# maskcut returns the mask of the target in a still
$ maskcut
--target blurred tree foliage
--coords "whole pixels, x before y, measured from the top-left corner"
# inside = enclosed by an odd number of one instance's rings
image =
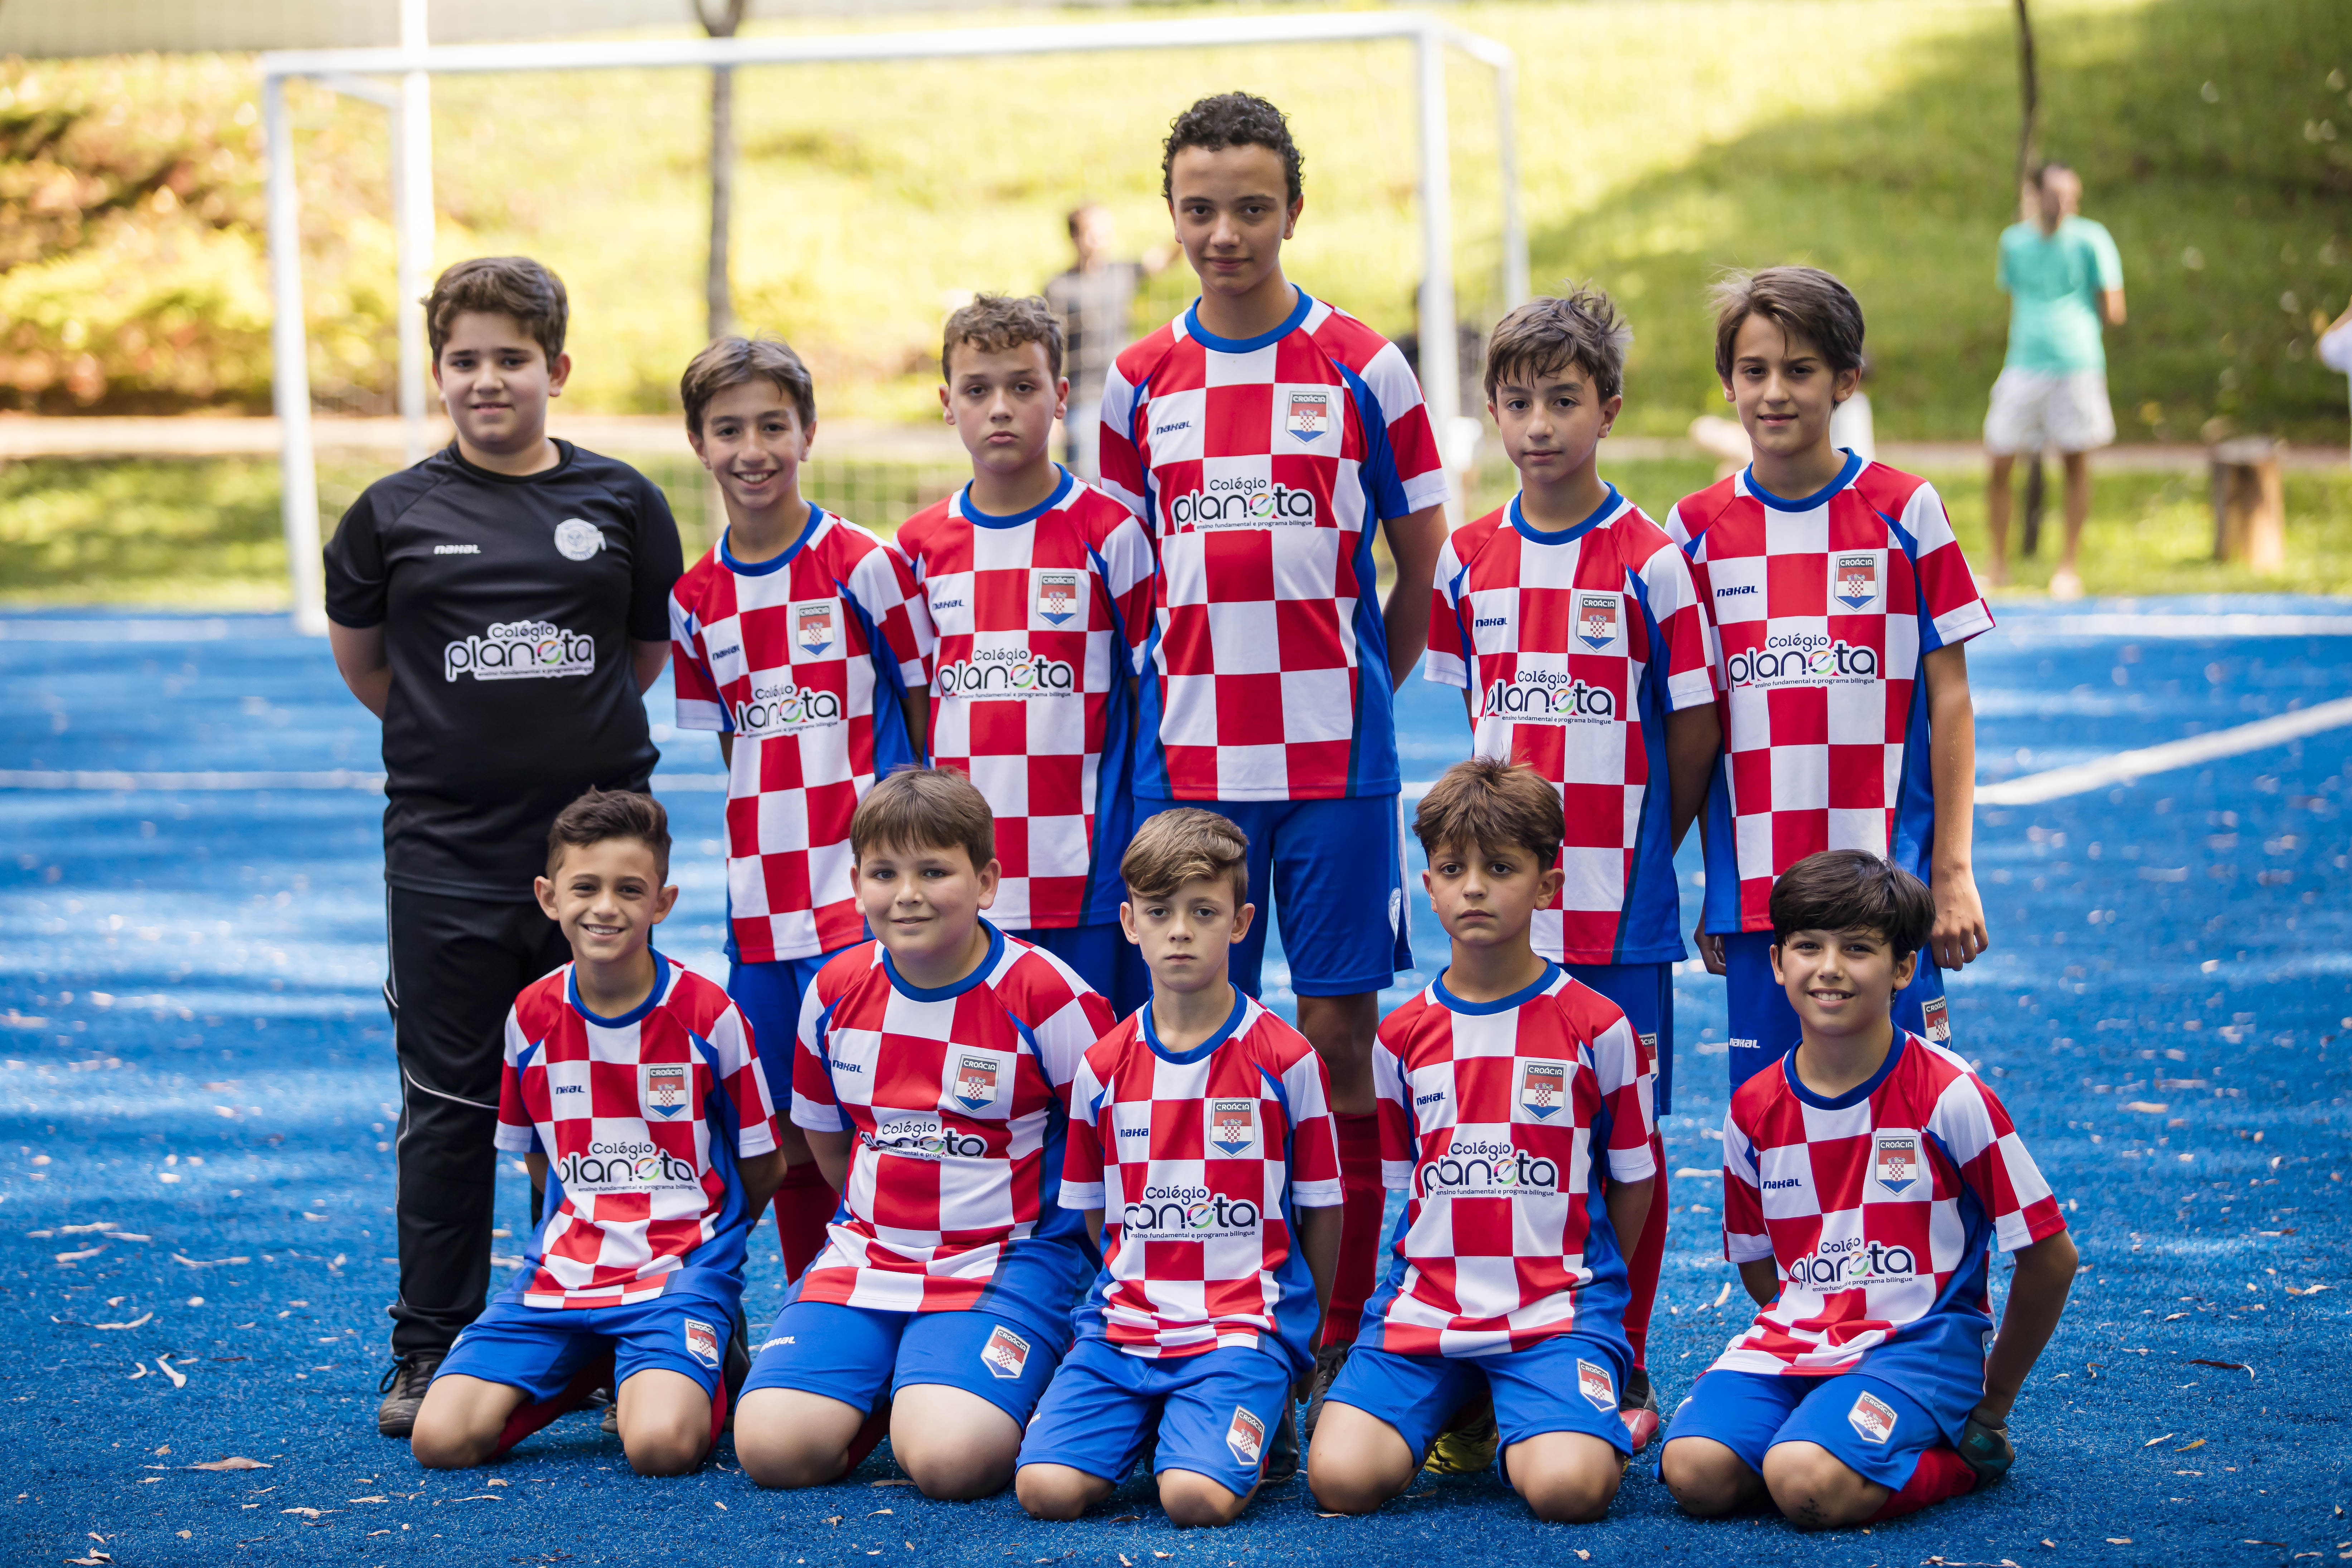
[[[0,60],[0,407],[45,412],[170,412],[203,406],[266,410],[270,379],[261,130],[256,81],[248,59],[215,56],[71,61]],[[299,86],[289,97],[305,132],[302,183],[312,222],[306,224],[305,268],[310,283],[313,368],[322,403],[373,410],[385,396],[391,302],[386,286],[354,288],[347,279],[390,278],[390,240],[384,226],[384,128]]]

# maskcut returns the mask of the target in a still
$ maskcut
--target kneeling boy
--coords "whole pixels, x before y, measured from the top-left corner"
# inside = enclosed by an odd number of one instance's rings
[[[1309,1483],[1321,1508],[1369,1513],[1412,1482],[1434,1436],[1455,1413],[1490,1394],[1506,1477],[1540,1520],[1594,1521],[1613,1500],[1633,1442],[1619,1405],[1632,1354],[1621,1324],[1629,1292],[1621,1237],[1639,1237],[1654,1184],[1649,1088],[1633,1030],[1620,1008],[1531,950],[1531,916],[1558,895],[1563,817],[1557,791],[1532,769],[1481,758],[1453,766],[1423,800],[1414,824],[1430,862],[1423,881],[1453,946],[1447,971],[1382,1023],[1373,1062],[1385,1184],[1408,1193],[1387,1279],[1367,1304],[1353,1352],[1330,1389],[1309,1449]]]
[[[842,1200],[824,1249],[790,1292],[747,1381],[734,1436],[746,1474],[764,1487],[827,1484],[850,1470],[888,1429],[897,1462],[929,1498],[982,1497],[1011,1480],[1023,1429],[1069,1342],[1072,1308],[1096,1258],[1080,1216],[1057,1202],[1069,1085],[1086,1051],[1113,1023],[1108,1005],[1056,957],[1009,937],[982,918],[998,886],[990,808],[970,779],[956,770],[905,769],[880,781],[859,804],[849,826],[857,907],[877,938],[839,953],[820,971],[802,1007],[791,1114]]]
[[[534,1186],[545,1184],[545,1219],[516,1279],[457,1339],[424,1397],[411,1439],[418,1462],[434,1468],[479,1465],[574,1407],[616,1376],[619,1432],[630,1464],[640,1474],[684,1474],[709,1454],[728,1408],[722,1365],[740,1300],[747,1236],[782,1173],[770,1100],[749,1029],[722,990],[650,948],[650,930],[668,914],[678,890],[665,884],[670,841],[664,809],[647,795],[592,790],[561,812],[551,831],[548,872],[535,882],[539,902],[572,945],[573,962],[522,991],[509,1014],[496,1139],[499,1150],[526,1155]]]
[[[1734,1094],[1724,1127],[1726,1251],[1760,1310],[1676,1410],[1661,1458],[1661,1475],[1685,1511],[1709,1518],[1769,1500],[1800,1529],[1841,1528],[1906,1514],[2000,1476],[2015,1458],[2004,1427],[2014,1398],[2060,1318],[2077,1262],[2060,1207],[1993,1093],[1958,1056],[1894,1025],[1891,1005],[1909,981],[1937,914],[1933,895],[1915,876],[1864,850],[1813,854],[1783,872],[1770,891],[1773,970],[1803,1026],[1796,1051],[1749,1079]],[[2008,1301],[1997,1335],[1990,1308],[1990,1245],[2017,1253]]]
[[[1224,1525],[1245,1507],[1262,1478],[1284,1479],[1297,1468],[1291,1385],[1313,1369],[1312,1342],[1336,1267],[1342,1195],[1326,1067],[1306,1039],[1229,981],[1228,954],[1249,927],[1247,837],[1222,815],[1180,807],[1150,817],[1139,832],[1120,868],[1129,893],[1121,921],[1152,972],[1153,997],[1087,1052],[1074,1088],[1062,1197],[1105,1241],[1103,1269],[1077,1316],[1078,1342],[1059,1371],[1023,1442],[1017,1495],[1032,1516],[1070,1520],[1108,1494],[1149,1448],[1163,1506],[1177,1525]]]

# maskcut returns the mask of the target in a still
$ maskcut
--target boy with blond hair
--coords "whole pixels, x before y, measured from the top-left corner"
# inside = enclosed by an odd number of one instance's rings
[[[908,767],[877,783],[859,805],[849,828],[856,907],[876,938],[835,956],[806,992],[794,1047],[791,1115],[842,1201],[820,1258],[795,1281],[747,1381],[734,1436],[746,1473],[761,1486],[799,1488],[838,1480],[888,1431],[898,1464],[931,1498],[977,1498],[1011,1480],[1023,1429],[1071,1338],[1071,1307],[1096,1259],[1082,1217],[1059,1201],[1069,1089],[1085,1052],[1113,1023],[1108,1006],[1061,961],[984,921],[1001,879],[988,803],[961,771]]]
[[[1710,972],[1727,975],[1730,1084],[1734,1089],[1795,1047],[1800,1023],[1772,973],[1770,896],[1776,877],[1809,854],[1850,847],[1889,858],[1933,889],[1934,920],[1920,963],[1893,1005],[1898,1024],[1939,1046],[1951,1038],[1941,972],[1971,963],[1989,943],[1971,861],[1975,737],[1964,643],[1993,626],[1937,491],[1925,480],[1836,447],[1830,418],[1860,381],[1864,322],[1855,297],[1832,275],[1810,267],[1778,267],[1728,278],[1717,289],[1716,367],[1754,450],[1748,468],[1675,505],[1665,521],[1711,613],[1724,746],[1706,807],[1705,914],[1696,942]]]
[[[1152,816],[1139,831],[1121,866],[1129,894],[1121,923],[1151,968],[1151,1000],[1088,1050],[1074,1084],[1062,1202],[1082,1213],[1105,1247],[1102,1268],[1076,1316],[1078,1336],[1024,1439],[1017,1484],[1021,1503],[1034,1517],[1068,1520],[1105,1498],[1148,1452],[1163,1507],[1178,1525],[1224,1525],[1239,1515],[1261,1482],[1287,1480],[1298,1463],[1291,1390],[1314,1366],[1313,1342],[1337,1259],[1341,1195],[1326,1069],[1307,1040],[1230,982],[1229,953],[1251,924],[1245,836],[1222,815],[1181,807]]]
[[[1672,965],[1685,956],[1673,853],[1702,804],[1718,742],[1705,608],[1674,541],[1597,473],[1597,451],[1622,405],[1622,362],[1632,335],[1605,293],[1588,288],[1524,304],[1498,323],[1486,353],[1486,403],[1521,480],[1517,495],[1448,539],[1437,563],[1426,679],[1463,689],[1476,756],[1529,765],[1559,791],[1567,831],[1554,898],[1533,915],[1532,949],[1620,1006],[1633,1024],[1661,1112],[1670,1109],[1674,1047]],[[1658,1189],[1633,1252],[1624,1331],[1634,1353],[1623,1396],[1636,1449],[1655,1432],[1657,1405],[1645,1368],[1646,1332],[1661,1267],[1669,1209],[1663,1142],[1652,1149]]]
[[[585,788],[643,790],[657,760],[642,699],[667,659],[667,597],[681,566],[677,528],[660,490],[631,467],[547,436],[547,410],[570,376],[568,295],[552,271],[525,257],[458,261],[440,275],[424,303],[434,377],[455,431],[448,447],[369,487],[341,521],[324,552],[325,605],[335,666],[355,697],[383,722],[388,1005],[401,1078],[396,1195],[398,1289],[378,1431],[406,1439],[433,1374],[458,1332],[480,1312],[490,1278],[501,1023],[520,990],[567,961],[566,942],[531,894],[550,823]]]
[[[1601,1518],[1614,1497],[1633,1440],[1619,1409],[1632,1355],[1621,1325],[1628,1294],[1622,1237],[1640,1235],[1654,1188],[1654,1118],[1634,1033],[1618,1007],[1532,950],[1531,916],[1558,894],[1562,816],[1556,790],[1532,770],[1482,757],[1451,767],[1423,800],[1413,824],[1428,855],[1424,884],[1453,949],[1445,972],[1382,1023],[1375,1063],[1384,1182],[1405,1195],[1386,1279],[1366,1307],[1352,1352],[1330,1389],[1309,1452],[1309,1484],[1321,1508],[1369,1513],[1411,1484],[1437,1433],[1461,1411],[1492,1404],[1486,1458],[1499,1450],[1506,1478],[1540,1520],[1587,1523]]]
[[[797,480],[814,437],[817,416],[812,379],[797,354],[779,340],[718,339],[691,361],[679,384],[690,442],[724,499],[728,523],[717,542],[678,581],[669,605],[678,728],[717,731],[729,782],[725,814],[730,993],[747,1015],[772,1083],[791,1082],[793,1043],[806,988],[828,958],[866,937],[851,877],[850,824],[858,802],[880,774],[919,759],[927,725],[931,626],[904,555],[872,532],[803,499]],[[798,1276],[821,1247],[837,1199],[796,1128],[786,1126],[782,1142],[792,1163],[775,1200],[776,1222],[788,1279]]]
[[[992,914],[1005,930],[1063,958],[1124,1016],[1149,995],[1149,976],[1118,927],[1119,865],[1134,821],[1131,783],[1136,655],[1150,627],[1154,561],[1150,538],[1126,508],[1051,460],[1049,441],[1066,398],[1061,320],[1045,300],[984,293],[950,317],[942,335],[940,404],[973,461],[970,483],[908,520],[897,533],[935,629],[929,748],[934,764],[965,771],[991,803],[1002,874]]]

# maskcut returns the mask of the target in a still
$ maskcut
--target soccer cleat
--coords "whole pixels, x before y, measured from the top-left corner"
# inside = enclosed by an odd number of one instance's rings
[[[1499,1433],[1491,1398],[1482,1396],[1475,1406],[1464,1408],[1433,1440],[1422,1471],[1433,1477],[1481,1473],[1493,1464],[1499,1446]]]
[[[1311,1442],[1329,1390],[1346,1362],[1350,1346],[1347,1344],[1328,1344],[1318,1347],[1302,1428],[1305,1438]]]
[[[2006,1432],[2006,1425],[1988,1425],[1972,1412],[1965,1422],[1958,1451],[1963,1463],[1974,1473],[1978,1485],[1989,1484],[2004,1477],[2014,1462],[2017,1454]]]
[[[598,1395],[604,1402],[604,1409],[600,1423],[600,1431],[605,1436],[617,1436],[619,1432],[616,1391],[608,1388],[598,1391]]]
[[[1646,1370],[1635,1367],[1627,1374],[1621,1397],[1620,1415],[1628,1429],[1633,1452],[1643,1451],[1660,1427],[1659,1405]]]
[[[1261,1475],[1261,1485],[1278,1486],[1295,1478],[1300,1468],[1301,1456],[1295,1404],[1286,1394],[1268,1442],[1266,1454]]]
[[[379,1383],[383,1396],[377,1415],[378,1429],[382,1436],[406,1440],[412,1436],[415,1419],[426,1390],[446,1353],[443,1349],[412,1352],[395,1358]]]

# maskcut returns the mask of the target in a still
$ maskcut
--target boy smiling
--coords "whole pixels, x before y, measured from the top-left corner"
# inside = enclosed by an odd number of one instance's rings
[[[1799,1529],[1842,1528],[1904,1515],[2000,1478],[2015,1459],[2005,1425],[2021,1384],[2059,1322],[2077,1258],[2062,1211],[1998,1099],[1961,1058],[1899,1026],[1890,1013],[1935,920],[1935,900],[1916,878],[1874,854],[1847,849],[1808,856],[1780,877],[1770,895],[1772,970],[1802,1028],[1797,1048],[1736,1090],[1724,1123],[1725,1248],[1759,1310],[1674,1415],[1659,1472],[1685,1512],[1717,1518],[1768,1499]],[[1990,1247],[2017,1257],[1998,1332],[1990,1310]]]
[[[1732,277],[1717,289],[1716,369],[1753,446],[1749,468],[1676,504],[1664,527],[1687,555],[1701,600],[1710,608],[1724,747],[1706,811],[1706,906],[1697,944],[1710,972],[1727,974],[1730,1084],[1735,1088],[1795,1046],[1799,1020],[1770,974],[1770,899],[1775,877],[1813,852],[1853,847],[1891,857],[1934,889],[1934,922],[1916,973],[1894,1003],[1897,1021],[1938,1045],[1951,1038],[1940,971],[1970,963],[1990,942],[1971,863],[1975,737],[1964,643],[1993,626],[1936,490],[1926,481],[1835,447],[1829,428],[1833,408],[1853,394],[1861,374],[1864,325],[1860,304],[1838,279],[1814,268],[1780,267]]]

